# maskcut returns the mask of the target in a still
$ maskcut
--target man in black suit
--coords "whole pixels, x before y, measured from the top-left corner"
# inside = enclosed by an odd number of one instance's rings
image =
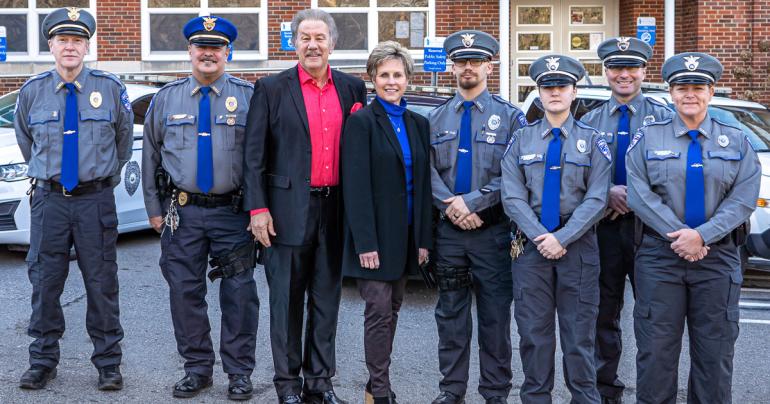
[[[292,20],[292,36],[300,64],[278,74],[257,81],[248,116],[245,144],[245,208],[251,210],[250,230],[264,247],[265,271],[270,290],[271,342],[275,369],[274,382],[280,403],[344,403],[335,396],[330,378],[335,374],[335,338],[341,290],[341,198],[339,194],[339,140],[345,120],[352,110],[366,103],[366,90],[363,80],[330,69],[327,61],[337,39],[336,25],[329,13],[313,9],[299,12]],[[302,341],[304,306],[306,292],[308,314],[303,352]]]

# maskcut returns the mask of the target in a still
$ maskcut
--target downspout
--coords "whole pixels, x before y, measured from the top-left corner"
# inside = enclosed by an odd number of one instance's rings
[[[510,0],[499,0],[499,22],[500,62],[499,68],[500,80],[500,85],[499,94],[505,99],[510,101],[510,27]],[[513,100],[515,103],[517,100]]]
[[[664,40],[665,44],[664,61],[675,55],[675,0],[665,0],[664,17],[664,23],[665,35]]]

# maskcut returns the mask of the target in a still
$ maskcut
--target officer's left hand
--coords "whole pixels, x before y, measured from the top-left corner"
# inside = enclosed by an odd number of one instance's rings
[[[534,241],[537,245],[538,251],[547,259],[558,259],[565,255],[567,251],[562,246],[556,237],[551,233],[547,233],[539,236],[534,239]]]
[[[446,216],[450,218],[454,224],[459,226],[460,222],[465,219],[465,217],[471,213],[462,197],[458,195],[446,199],[441,202],[445,203],[449,205],[445,211]]]
[[[676,253],[680,255],[680,257],[692,256],[696,257],[703,251],[701,251],[704,246],[704,241],[698,231],[691,229],[680,229],[680,230],[666,234],[666,236],[675,240],[671,245],[672,250]]]
[[[418,265],[422,265],[428,262],[429,258],[429,254],[428,249],[424,248],[419,248],[418,251]]]
[[[480,218],[476,213],[472,213],[464,217],[464,219],[457,221],[456,225],[464,230],[471,230],[476,229],[482,226],[484,222]]]

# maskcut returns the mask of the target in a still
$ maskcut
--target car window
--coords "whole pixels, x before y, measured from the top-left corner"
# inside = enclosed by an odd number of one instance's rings
[[[13,128],[13,123],[14,113],[16,101],[18,97],[18,92],[14,92],[6,95],[0,98],[0,128]]]

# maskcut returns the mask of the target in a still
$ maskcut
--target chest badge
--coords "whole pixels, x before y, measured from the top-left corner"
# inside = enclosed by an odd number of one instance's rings
[[[226,109],[230,112],[234,112],[237,108],[238,104],[236,97],[230,96],[225,101],[225,105]]]
[[[496,141],[496,133],[487,132],[486,134],[487,134],[486,142],[489,144],[494,144]]]
[[[576,144],[577,150],[581,153],[586,153],[587,151],[587,144],[585,140],[583,139],[579,139]]]
[[[501,119],[499,115],[494,114],[489,117],[487,124],[488,128],[493,131],[497,130],[500,126],[501,122]]]
[[[649,116],[645,116],[643,120],[643,125],[648,125],[655,122],[655,117],[652,115],[647,115]]]
[[[99,108],[102,104],[102,96],[100,92],[96,91],[95,91],[91,93],[89,98],[90,104],[93,108]]]
[[[226,122],[228,126],[231,126],[235,125],[235,116],[228,116],[226,120]]]
[[[717,139],[718,144],[722,147],[724,148],[728,146],[730,142],[729,143],[729,138],[725,135],[720,135]]]

